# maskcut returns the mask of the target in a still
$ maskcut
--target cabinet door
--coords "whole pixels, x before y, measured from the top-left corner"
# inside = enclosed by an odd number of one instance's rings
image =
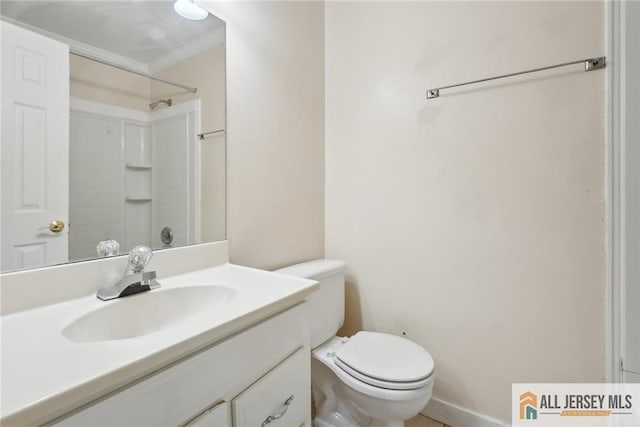
[[[224,401],[218,403],[204,411],[186,424],[184,427],[231,427],[230,406],[228,402]]]
[[[302,347],[251,386],[232,401],[234,427],[252,426],[271,427],[296,427],[305,424],[310,416],[310,357],[308,348]]]

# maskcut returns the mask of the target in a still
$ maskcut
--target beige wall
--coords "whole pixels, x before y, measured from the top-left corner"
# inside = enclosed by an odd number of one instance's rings
[[[370,3],[329,2],[326,6],[326,257],[343,259],[349,263],[349,302],[345,332],[361,329],[402,333],[427,348],[436,359],[435,397],[505,421],[510,420],[511,382],[588,382],[604,380],[604,353],[603,100],[604,72],[581,73],[580,67],[443,92],[440,99],[426,101],[424,92],[430,87],[603,54],[603,4],[579,2],[464,2]]]
[[[150,81],[146,78],[73,55],[70,55],[70,95],[74,97],[138,110],[147,111],[150,97]]]
[[[324,216],[323,208],[324,186],[324,5],[320,2],[211,2],[203,4],[226,22],[227,44],[227,83],[228,177],[228,232],[232,262],[263,268],[272,268],[323,256]]]
[[[180,82],[199,89],[195,94],[155,81],[151,81],[151,101],[169,98],[176,104],[195,99],[201,99],[201,128],[203,132],[225,129],[225,44],[220,44],[159,72],[156,75],[167,80]],[[225,172],[226,154],[225,135],[223,134],[207,136],[201,143],[201,176],[203,185],[201,187],[201,241],[216,241],[225,239],[226,221],[225,200],[226,202]]]
[[[211,130],[225,128],[225,45],[222,43],[167,68],[155,73],[158,77],[179,82],[199,89],[196,94],[156,81],[151,81],[151,99],[156,100],[162,98],[172,98],[173,102],[177,104],[199,98],[202,102],[202,127]]]

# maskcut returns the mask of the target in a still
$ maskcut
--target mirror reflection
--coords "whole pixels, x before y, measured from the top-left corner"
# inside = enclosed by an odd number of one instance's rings
[[[2,38],[1,232],[1,272],[127,253],[133,246],[145,244],[157,249],[225,239],[226,226],[225,186],[225,22],[207,13],[192,20],[179,15],[170,1],[1,1],[0,6]]]

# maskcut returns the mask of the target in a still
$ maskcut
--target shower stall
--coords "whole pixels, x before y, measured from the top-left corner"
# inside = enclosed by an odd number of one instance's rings
[[[70,210],[69,259],[81,259],[95,256],[97,243],[107,238],[118,240],[122,254],[141,242],[155,248],[182,245],[199,241],[200,142],[196,134],[199,130],[200,110],[199,100],[184,103],[150,112],[128,109],[80,99],[72,99],[70,119]],[[161,238],[162,230],[168,227],[172,232],[171,244],[164,243]],[[73,204],[74,200],[82,200],[82,204]]]

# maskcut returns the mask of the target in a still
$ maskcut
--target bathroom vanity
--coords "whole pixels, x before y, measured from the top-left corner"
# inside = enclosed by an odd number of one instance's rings
[[[104,283],[89,284],[83,272],[91,271],[97,277],[111,277],[126,261],[121,257],[89,263],[73,264],[26,272],[3,274],[2,279],[8,300],[3,295],[2,338],[2,390],[0,423],[5,426],[44,425],[76,426],[99,425],[278,426],[310,426],[310,364],[307,304],[304,299],[318,287],[316,282],[234,265],[226,263],[226,241],[210,244],[159,252],[151,267],[157,267],[160,289],[106,302],[96,299],[95,290]],[[39,280],[46,277],[55,282],[67,280],[73,290],[64,290],[65,298],[35,305],[24,300],[30,287],[47,286]],[[80,286],[76,279],[80,276],[85,278]]]
[[[81,426],[96,425],[107,420],[110,425],[127,426],[157,425],[220,426],[259,426],[270,416],[284,415],[280,419],[288,426],[309,425],[310,391],[309,372],[310,358],[305,329],[305,303],[295,307],[248,328],[222,342],[218,342],[147,377],[75,412],[51,423],[60,426]],[[271,425],[279,425],[276,420]]]

